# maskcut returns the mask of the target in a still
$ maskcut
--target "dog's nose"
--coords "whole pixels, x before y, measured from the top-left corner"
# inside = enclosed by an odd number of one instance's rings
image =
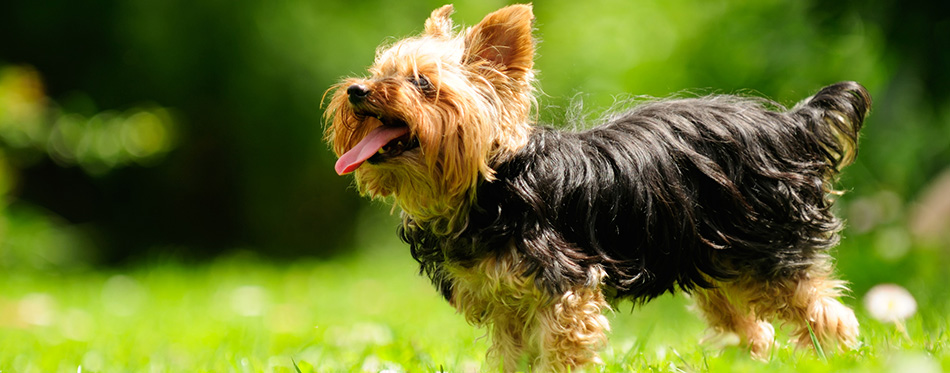
[[[354,84],[349,86],[347,90],[347,95],[348,93],[350,103],[355,104],[362,103],[365,99],[370,93],[370,89],[366,86],[362,84]]]

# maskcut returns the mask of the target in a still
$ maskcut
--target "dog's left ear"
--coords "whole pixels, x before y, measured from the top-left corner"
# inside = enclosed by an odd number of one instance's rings
[[[464,62],[477,71],[484,67],[483,63],[514,80],[525,82],[529,79],[532,70],[535,46],[531,33],[534,19],[531,5],[521,4],[506,7],[489,14],[478,24],[470,29],[465,38],[465,49]]]

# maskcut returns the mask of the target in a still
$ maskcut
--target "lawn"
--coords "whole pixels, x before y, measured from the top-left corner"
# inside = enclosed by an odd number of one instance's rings
[[[279,263],[240,253],[204,264],[185,264],[169,261],[118,269],[6,273],[0,285],[0,372],[273,372],[434,371],[461,372],[477,370],[488,344],[483,331],[467,326],[416,271],[416,266],[404,248],[392,237],[364,242],[366,249],[329,261],[307,260]],[[908,339],[895,326],[871,319],[860,303],[866,284],[856,283],[855,296],[845,301],[857,309],[862,326],[861,347],[852,353],[829,353],[823,360],[812,351],[794,349],[783,336],[768,363],[751,360],[741,348],[699,345],[705,329],[684,296],[665,296],[633,312],[628,302],[610,314],[613,325],[611,341],[603,354],[606,372],[648,371],[723,372],[746,371],[796,372],[885,371],[937,372],[950,370],[947,290],[933,282],[945,279],[943,256],[931,250],[909,255],[904,264],[893,264],[922,307],[906,323]],[[842,268],[862,282],[867,273],[843,261],[861,257],[854,247],[843,247]],[[914,270],[919,267],[933,268],[928,271]]]

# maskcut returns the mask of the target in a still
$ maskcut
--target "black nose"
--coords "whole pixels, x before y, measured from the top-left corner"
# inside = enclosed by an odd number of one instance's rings
[[[369,87],[361,84],[353,84],[347,88],[347,93],[349,97],[349,101],[353,104],[357,104],[363,102],[370,93]]]

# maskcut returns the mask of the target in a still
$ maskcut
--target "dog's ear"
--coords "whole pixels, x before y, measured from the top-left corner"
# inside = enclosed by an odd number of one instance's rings
[[[454,11],[453,4],[447,4],[433,11],[430,16],[425,22],[425,34],[429,36],[438,37],[447,37],[451,35],[453,23],[450,17]]]
[[[531,5],[520,4],[506,7],[487,15],[481,22],[470,29],[465,38],[465,47],[464,62],[478,72],[486,66],[518,81],[528,81],[532,73],[535,45],[532,35],[532,30],[534,18]]]

